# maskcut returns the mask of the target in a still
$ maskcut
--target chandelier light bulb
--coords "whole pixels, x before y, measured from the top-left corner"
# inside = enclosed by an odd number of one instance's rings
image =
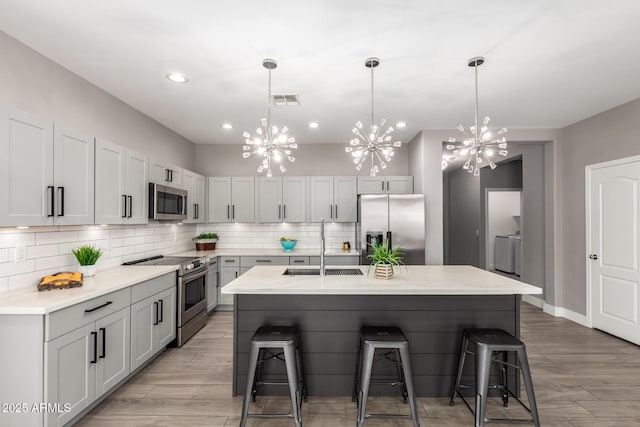
[[[475,123],[469,127],[468,133],[462,124],[456,128],[467,138],[461,142],[453,137],[449,137],[446,149],[452,153],[447,155],[443,154],[442,167],[446,168],[451,160],[460,159],[467,159],[462,168],[475,176],[480,176],[480,168],[482,164],[486,162],[493,170],[498,166],[489,158],[495,155],[495,151],[499,149],[498,154],[504,157],[508,156],[506,137],[496,138],[489,128],[490,117],[485,117],[480,125],[479,122],[478,109],[478,67],[484,63],[484,58],[480,57],[470,59],[468,66],[473,67],[475,72]],[[507,132],[507,128],[501,128],[496,135],[502,135]]]
[[[297,149],[297,145],[295,138],[288,135],[289,131],[288,127],[284,126],[280,129],[275,125],[271,125],[271,71],[277,67],[276,61],[272,59],[265,59],[262,64],[268,71],[269,75],[268,84],[268,102],[267,117],[260,120],[261,126],[254,131],[257,136],[253,136],[248,132],[243,132],[243,137],[246,144],[243,148],[243,158],[246,159],[254,155],[261,158],[261,164],[257,169],[258,174],[266,171],[266,177],[272,177],[272,173],[271,166],[272,162],[280,163],[285,158],[291,162],[295,161],[295,157],[291,156],[291,151]],[[283,174],[287,169],[283,164],[279,164],[279,169]]]

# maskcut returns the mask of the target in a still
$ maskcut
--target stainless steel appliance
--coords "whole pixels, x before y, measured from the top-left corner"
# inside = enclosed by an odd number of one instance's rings
[[[187,191],[153,183],[149,183],[149,219],[158,220],[187,220]]]
[[[425,214],[424,195],[420,194],[410,195],[360,195],[358,201],[358,222],[356,230],[357,249],[361,250],[361,264],[369,264],[367,256],[370,252],[374,239],[377,244],[388,244],[392,247],[401,246],[404,253],[404,263],[410,265],[425,265]]]
[[[207,279],[209,259],[205,257],[200,258],[186,257],[170,257],[156,256],[126,263],[122,265],[176,265],[178,269],[177,292],[177,346],[180,347],[200,329],[207,323]]]

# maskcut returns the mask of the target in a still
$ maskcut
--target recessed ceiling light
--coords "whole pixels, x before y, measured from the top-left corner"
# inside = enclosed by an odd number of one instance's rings
[[[308,124],[309,128],[315,129],[319,127],[319,124],[316,122],[311,122]]]
[[[167,79],[175,83],[185,83],[188,81],[187,77],[181,74],[177,73],[170,73],[166,75]]]
[[[405,128],[407,125],[407,123],[403,121],[399,121],[401,122],[397,122],[396,125],[397,128]]]
[[[233,128],[233,125],[229,123],[224,123],[220,126],[224,129],[229,130]]]

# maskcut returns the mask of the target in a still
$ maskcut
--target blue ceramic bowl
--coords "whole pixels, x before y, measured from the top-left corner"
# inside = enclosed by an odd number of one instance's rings
[[[288,252],[292,251],[295,246],[297,242],[297,240],[291,240],[285,241],[287,240],[281,240],[280,243],[286,252]]]

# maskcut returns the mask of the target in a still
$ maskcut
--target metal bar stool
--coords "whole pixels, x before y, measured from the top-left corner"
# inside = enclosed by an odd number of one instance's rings
[[[304,383],[298,333],[296,327],[274,326],[262,326],[256,331],[251,340],[246,388],[244,396],[242,415],[239,427],[245,427],[248,417],[263,418],[278,418],[283,417],[292,418],[296,427],[302,427],[301,410],[302,399],[306,401],[306,392]],[[251,401],[255,401],[257,388],[263,385],[288,385],[292,406],[292,412],[288,414],[252,414],[248,412]],[[287,381],[262,381],[262,367],[266,361],[276,359],[285,362],[287,377]]]
[[[405,418],[413,420],[414,427],[420,427],[419,423],[409,353],[409,343],[399,327],[373,326],[363,326],[360,332],[360,345],[357,358],[356,373],[354,379],[352,398],[357,402],[357,427],[362,427],[366,419],[374,417],[395,418]],[[366,406],[371,384],[386,384],[394,386],[400,386],[405,404],[409,402],[410,410],[410,415],[380,414],[366,414]],[[398,376],[396,381],[371,381],[372,369],[375,362],[384,359],[392,361],[396,366]]]
[[[458,369],[455,383],[451,393],[450,405],[453,406],[455,397],[459,395],[475,417],[475,427],[482,427],[487,422],[517,423],[530,422],[539,427],[540,423],[528,361],[525,344],[514,336],[501,329],[464,329]],[[531,414],[531,419],[490,419],[486,417],[486,409],[488,392],[490,388],[497,389],[501,391],[504,408],[508,406],[509,395],[513,397]],[[475,355],[475,383],[476,393],[474,410],[463,396],[461,390],[473,387],[461,384],[462,374],[467,354]],[[509,368],[513,368],[522,372],[529,403],[529,408],[509,389],[507,376]],[[500,372],[500,384],[490,386],[489,379],[492,362],[498,365]],[[510,364],[507,358],[508,352],[516,352],[519,365]],[[467,350],[470,344],[473,350]]]

